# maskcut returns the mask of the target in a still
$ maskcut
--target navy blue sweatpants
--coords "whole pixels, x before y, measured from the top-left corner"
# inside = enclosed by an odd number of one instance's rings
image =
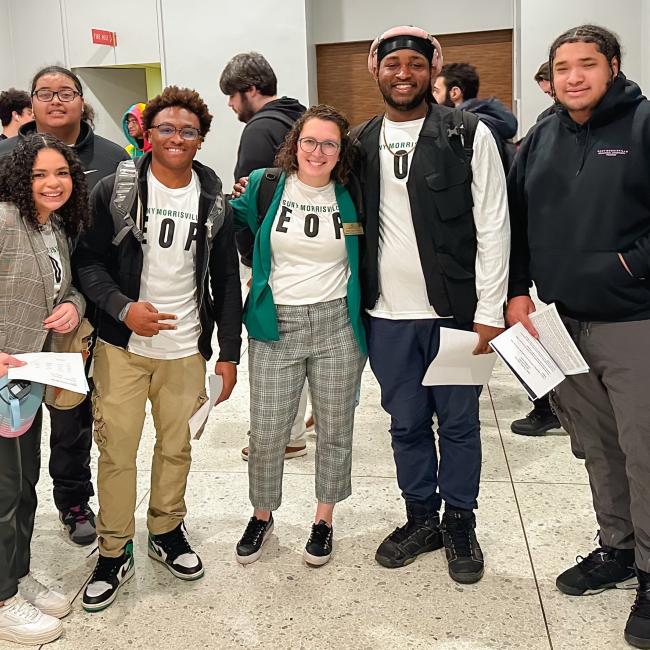
[[[479,411],[480,386],[422,386],[421,382],[427,368],[438,352],[441,327],[459,328],[453,319],[393,320],[370,317],[368,346],[371,367],[380,385],[382,407],[392,417],[390,430],[399,486],[406,501],[422,505],[433,511],[439,511],[442,499],[451,507],[472,510],[477,507],[481,462],[481,449]],[[437,456],[432,421],[434,413],[437,417],[440,460]]]

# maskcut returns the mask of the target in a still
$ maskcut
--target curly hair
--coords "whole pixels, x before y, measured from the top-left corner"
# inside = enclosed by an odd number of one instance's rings
[[[275,160],[275,164],[288,174],[298,172],[297,149],[299,145],[298,141],[303,128],[307,121],[311,119],[317,119],[334,122],[339,128],[341,139],[341,145],[339,153],[339,159],[332,171],[332,178],[343,184],[347,184],[352,168],[352,158],[353,154],[351,140],[349,136],[349,123],[346,117],[339,111],[333,107],[325,104],[320,104],[311,107],[295,122],[278,151]]]
[[[72,148],[64,144],[54,136],[44,133],[33,133],[18,142],[12,153],[5,158],[0,169],[0,201],[13,203],[18,208],[23,219],[34,228],[40,229],[32,188],[32,176],[35,160],[41,150],[52,149],[60,153],[68,164],[72,181],[72,192],[70,198],[56,213],[60,218],[66,235],[74,240],[82,230],[88,227],[90,220],[89,196],[86,180],[80,163]]]
[[[176,86],[169,86],[164,89],[162,93],[149,101],[143,113],[143,124],[145,130],[149,130],[153,124],[155,118],[158,113],[166,108],[175,107],[183,108],[195,114],[199,120],[201,137],[204,138],[209,131],[213,116],[209,112],[208,107],[203,100],[195,90]]]
[[[14,111],[20,114],[27,108],[31,108],[32,103],[30,95],[27,92],[13,88],[9,89],[0,93],[0,123],[5,127],[10,124],[12,117]]]

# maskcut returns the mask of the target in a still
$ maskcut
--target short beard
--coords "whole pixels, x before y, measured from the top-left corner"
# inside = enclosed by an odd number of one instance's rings
[[[249,101],[243,93],[240,93],[241,101],[240,110],[237,114],[238,120],[246,124],[251,120],[255,113],[255,111],[253,111]]]
[[[455,108],[455,103],[451,100],[448,92],[446,92],[445,95],[444,100],[439,104],[450,108]]]
[[[428,102],[430,95],[430,91],[426,90],[412,99],[412,100],[407,103],[399,103],[394,101],[391,96],[390,92],[386,93],[379,87],[385,102],[392,108],[401,112],[408,112],[418,108],[424,101],[424,103]]]

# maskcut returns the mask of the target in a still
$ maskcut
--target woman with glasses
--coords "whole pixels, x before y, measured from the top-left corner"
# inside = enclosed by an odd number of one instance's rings
[[[71,70],[58,66],[47,66],[36,72],[31,84],[32,106],[34,121],[22,126],[17,137],[0,142],[0,159],[12,151],[15,146],[33,133],[51,134],[72,147],[80,162],[90,191],[105,176],[114,173],[120,161],[128,159],[128,155],[122,147],[94,133],[90,123],[92,111],[84,99],[81,81]],[[92,418],[89,396],[79,406],[65,410],[49,407],[51,427],[49,468],[53,483],[53,495],[60,519],[71,541],[77,545],[88,545],[95,541],[95,516],[88,501],[94,493],[90,467],[90,451],[92,444]]]
[[[74,332],[84,314],[84,298],[72,286],[69,256],[72,244],[89,220],[87,185],[80,164],[70,148],[49,134],[33,134],[22,140],[5,162],[0,173],[0,319],[0,380],[12,366],[23,365],[12,355],[49,350],[54,337]],[[62,627],[58,619],[70,613],[70,600],[38,582],[30,573],[30,546],[37,503],[36,488],[40,470],[41,408],[32,419],[21,411],[20,424],[0,417],[0,639],[31,644],[47,643],[61,635]],[[7,390],[21,385],[13,383],[2,389],[0,399],[6,400]]]
[[[311,387],[314,417],[318,425],[316,456],[316,513],[303,556],[308,565],[319,566],[329,561],[332,550],[334,505],[351,494],[351,456],[356,391],[366,356],[365,334],[360,314],[359,241],[362,229],[355,205],[346,186],[351,173],[351,149],[346,118],[330,106],[318,105],[304,112],[288,134],[276,160],[282,170],[267,213],[258,215],[258,196],[266,171],[258,169],[251,174],[245,193],[232,202],[236,224],[249,227],[255,235],[251,286],[243,318],[250,338],[249,359],[251,426],[249,449],[249,494],[254,512],[236,548],[236,558],[242,565],[257,561],[273,528],[273,513],[281,504],[284,454],[306,377]]]

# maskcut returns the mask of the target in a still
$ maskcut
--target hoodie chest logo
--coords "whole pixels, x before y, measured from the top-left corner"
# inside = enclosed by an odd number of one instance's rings
[[[599,156],[612,157],[624,156],[628,155],[629,151],[628,149],[616,148],[600,148],[596,151]]]

